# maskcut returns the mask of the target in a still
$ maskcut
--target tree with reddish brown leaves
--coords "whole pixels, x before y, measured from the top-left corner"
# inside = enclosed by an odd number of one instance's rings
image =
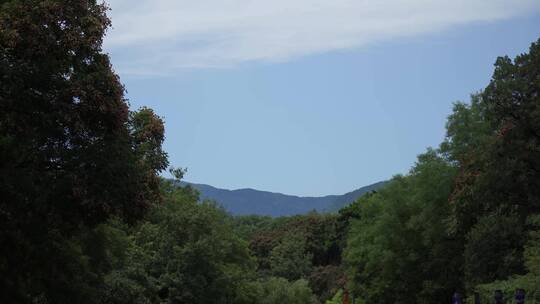
[[[75,293],[84,294],[83,289],[67,288],[64,284],[85,284],[76,273],[85,264],[70,265],[66,260],[78,250],[67,245],[73,236],[113,216],[118,216],[132,222],[142,217],[149,206],[159,200],[157,173],[167,167],[167,156],[160,148],[164,138],[163,122],[149,108],[130,114],[123,87],[111,66],[109,58],[102,50],[102,41],[110,22],[106,15],[107,7],[92,0],[64,1],[15,0],[0,2],[0,249],[1,286],[6,288],[12,302],[25,302],[35,296],[62,293],[78,302]]]
[[[526,241],[527,217],[540,211],[540,40],[531,45],[529,52],[518,56],[513,60],[505,56],[497,59],[491,82],[482,93],[475,98],[470,106],[455,110],[449,121],[449,138],[446,143],[451,155],[458,155],[460,173],[457,178],[454,193],[450,199],[454,210],[452,230],[456,236],[464,238],[465,246],[465,281],[470,288],[478,284],[504,279],[510,275],[522,274],[525,270],[523,263],[523,247]],[[460,132],[460,127],[474,136],[462,136],[465,132]]]

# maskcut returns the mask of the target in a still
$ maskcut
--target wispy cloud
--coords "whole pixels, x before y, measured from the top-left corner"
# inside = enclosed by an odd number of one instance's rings
[[[540,11],[540,1],[536,0],[136,0],[109,0],[113,27],[105,41],[105,47],[113,55],[115,65],[120,72],[131,74],[157,74],[168,73],[180,68],[227,67],[250,61],[282,61],[300,56],[337,50],[358,48],[371,43],[387,40],[392,38],[438,31],[466,23],[491,21],[515,17],[534,11]]]

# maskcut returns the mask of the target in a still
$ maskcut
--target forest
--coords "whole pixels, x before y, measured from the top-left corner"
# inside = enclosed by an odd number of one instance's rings
[[[185,303],[194,304],[229,303],[233,304],[448,303],[459,293],[465,303],[492,303],[495,291],[500,291],[507,303],[513,303],[516,289],[524,289],[527,303],[540,303],[540,39],[516,58],[497,57],[490,83],[465,102],[456,102],[446,122],[446,137],[440,144],[421,153],[407,174],[395,175],[383,188],[369,193],[336,212],[306,214],[286,217],[231,216],[214,201],[200,201],[198,192],[189,186],[179,186],[186,170],[172,167],[162,146],[166,135],[163,119],[150,108],[131,109],[124,88],[101,44],[111,22],[106,5],[93,0],[2,0],[0,10],[0,303]],[[165,178],[167,170],[175,178]]]

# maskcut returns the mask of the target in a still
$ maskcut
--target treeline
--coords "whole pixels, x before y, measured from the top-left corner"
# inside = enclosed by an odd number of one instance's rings
[[[468,296],[471,301],[475,292],[484,303],[491,303],[495,290],[501,290],[507,299],[511,299],[518,288],[525,289],[528,300],[540,299],[540,53],[540,40],[532,45],[528,53],[518,56],[513,60],[503,57],[497,59],[491,82],[483,91],[473,95],[469,104],[457,103],[447,121],[447,137],[438,149],[430,149],[419,157],[409,174],[396,177],[380,192],[362,198],[351,207],[358,210],[359,218],[351,224],[344,257],[348,278],[348,288],[358,297],[369,303],[439,303],[449,301],[455,292]]]
[[[164,122],[148,107],[130,112],[122,86],[100,44],[110,23],[104,5],[92,0],[13,0],[0,3],[0,303],[229,303],[233,304],[316,303],[447,303],[456,292],[471,300],[475,292],[486,301],[498,289],[509,299],[517,288],[526,289],[528,300],[540,294],[540,41],[533,44],[528,52],[512,60],[506,57],[498,58],[489,87],[472,96],[470,103],[457,103],[447,121],[447,137],[441,145],[422,154],[408,174],[394,177],[381,191],[371,193],[333,214],[314,214],[277,218],[255,216],[233,217],[212,202],[200,202],[195,190],[158,177],[169,165],[162,144],[164,140]],[[183,169],[170,170],[178,181],[184,173]]]
[[[259,261],[251,254],[247,239],[237,232],[234,219],[211,202],[199,203],[198,194],[189,187],[178,187],[158,175],[168,167],[167,154],[162,150],[164,127],[162,119],[148,108],[130,112],[123,87],[113,70],[108,55],[102,51],[102,40],[110,24],[106,6],[94,0],[7,0],[0,3],[0,302],[5,303],[262,303],[309,303],[317,301],[307,281],[301,276],[286,278],[273,273],[265,274],[257,271]],[[184,171],[172,169],[172,173],[180,180]],[[270,263],[275,266],[280,260],[274,260]]]
[[[492,79],[484,90],[472,95],[469,103],[456,103],[446,123],[447,135],[438,148],[431,148],[420,155],[408,174],[396,176],[379,191],[367,195],[335,214],[320,215],[315,213],[303,216],[273,219],[257,217],[237,218],[235,226],[240,235],[248,238],[250,251],[256,258],[258,275],[280,276],[289,280],[306,279],[319,302],[340,303],[346,299],[360,303],[446,303],[454,297],[472,302],[475,298],[483,303],[493,302],[495,291],[500,291],[506,301],[512,301],[517,289],[525,290],[527,301],[540,301],[540,40],[531,45],[529,52],[515,58],[501,57],[497,59]]]

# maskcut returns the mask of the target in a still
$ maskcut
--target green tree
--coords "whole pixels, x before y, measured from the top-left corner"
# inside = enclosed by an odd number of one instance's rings
[[[416,164],[407,176],[398,176],[391,180],[388,185],[375,194],[361,198],[358,202],[360,218],[352,222],[348,237],[348,243],[345,253],[350,289],[356,297],[360,297],[370,303],[432,303],[450,297],[455,288],[460,287],[460,247],[447,233],[445,221],[450,214],[451,209],[447,200],[452,190],[455,168],[451,165],[434,150],[429,150],[426,154],[420,155]]]
[[[234,303],[235,299],[250,297],[246,290],[247,282],[255,279],[255,265],[250,256],[246,243],[234,234],[228,215],[211,203],[198,204],[198,195],[189,187],[178,188],[168,181],[163,184],[165,203],[154,207],[148,215],[147,220],[125,232],[128,239],[122,242],[128,244],[125,255],[106,278],[107,285],[105,296],[105,303]]]
[[[282,277],[292,281],[302,278],[308,275],[312,267],[312,254],[306,251],[306,239],[304,235],[300,234],[287,234],[277,246],[272,249],[270,256],[270,261],[271,273],[275,276]]]
[[[530,216],[527,222],[531,229],[529,233],[523,254],[527,271],[525,275],[513,275],[509,278],[504,280],[498,280],[485,284],[481,284],[474,287],[475,291],[479,292],[481,298],[487,301],[491,298],[494,290],[502,290],[507,299],[511,299],[516,289],[520,288],[525,290],[527,295],[527,299],[536,301],[540,300],[540,214]]]
[[[482,153],[484,148],[489,142],[490,138],[493,133],[493,129],[486,119],[486,106],[481,93],[471,95],[470,103],[458,102],[454,104],[452,113],[448,118],[446,124],[446,138],[441,144],[440,150],[447,159],[465,167],[474,155]]]
[[[146,108],[137,114],[130,114],[124,95],[124,89],[112,68],[108,57],[101,49],[103,36],[111,23],[106,15],[107,7],[94,0],[67,1],[63,0],[15,0],[0,2],[0,194],[0,258],[1,286],[5,287],[5,302],[30,302],[34,297],[57,303],[75,302],[82,303],[95,301],[90,295],[100,284],[99,271],[94,269],[96,253],[84,243],[94,226],[115,215],[132,222],[142,217],[151,205],[159,201],[158,172],[167,166],[166,156],[160,149],[163,138],[163,122]]]
[[[298,304],[316,304],[316,299],[308,285],[307,281],[302,279],[292,282],[292,283],[283,278],[270,278],[262,282],[262,293],[258,303],[263,304],[279,304],[283,303]]]
[[[274,228],[276,220],[269,216],[249,215],[245,216],[236,216],[233,218],[234,224],[234,228],[237,234],[244,239],[249,241],[255,236],[263,232],[266,232]]]
[[[344,286],[344,270],[340,267],[341,259],[341,253],[343,246],[343,235],[338,232],[342,224],[339,220],[339,216],[332,214],[321,214],[312,212],[308,214],[271,219],[256,217],[242,217],[235,220],[236,230],[242,233],[247,229],[251,229],[250,248],[258,263],[258,273],[261,277],[272,276],[284,277],[290,280],[307,279],[310,287],[321,303],[332,296],[340,288]]]
[[[328,265],[324,266],[318,266],[314,267],[310,274],[308,279],[310,287],[317,296],[320,302],[323,303],[327,300],[332,298],[338,291],[345,286],[346,280],[344,269],[339,265]]]
[[[481,218],[468,234],[464,254],[465,280],[470,287],[480,284],[506,278],[510,274],[518,274],[524,272],[523,257],[523,247],[526,237],[523,225],[515,215],[500,216],[494,215]]]
[[[518,260],[524,245],[524,238],[518,236],[519,230],[528,231],[526,223],[527,216],[540,212],[540,101],[539,96],[540,84],[538,80],[540,73],[540,41],[531,45],[529,52],[518,56],[513,61],[507,57],[499,57],[495,64],[495,70],[489,85],[472,104],[457,111],[449,121],[449,140],[453,149],[448,149],[453,158],[460,160],[460,172],[457,178],[455,190],[451,198],[454,210],[451,227],[455,237],[462,238],[470,249],[478,245],[473,242],[483,235],[489,235],[494,232],[485,227],[484,222],[492,218],[502,219],[512,217],[514,224],[510,235],[502,234],[510,238],[516,237],[512,241],[502,239],[498,246],[481,243],[482,247],[476,247],[477,250],[485,249],[488,251],[474,252],[479,256],[485,256],[485,259],[474,259],[468,254],[468,259],[474,261],[475,265],[468,265],[467,286],[473,286],[481,282],[486,283],[494,279],[504,279],[511,275],[523,273],[524,269]],[[494,261],[486,257],[498,257],[497,261],[511,253],[517,253],[517,260],[506,261],[496,274],[489,267]],[[476,136],[462,136],[468,132]],[[475,121],[467,125],[466,121]]]

